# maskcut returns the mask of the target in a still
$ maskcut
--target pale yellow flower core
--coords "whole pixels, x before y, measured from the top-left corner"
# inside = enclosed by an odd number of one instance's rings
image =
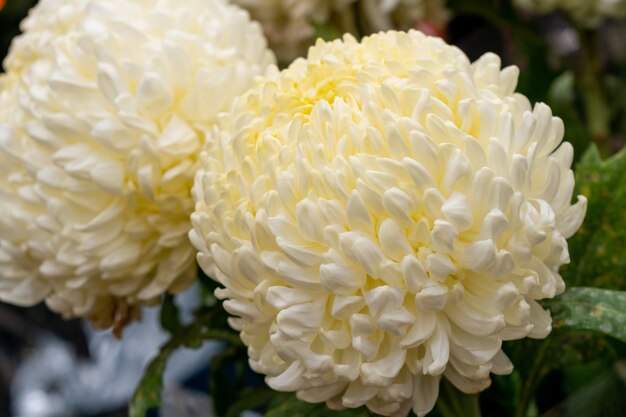
[[[564,287],[557,268],[568,260],[566,239],[581,225],[587,200],[570,205],[574,183],[571,145],[563,141],[563,125],[543,103],[532,108],[525,96],[514,93],[518,71],[514,66],[501,70],[499,58],[489,53],[472,65],[460,50],[413,31],[380,33],[358,42],[350,36],[330,43],[318,42],[306,59],[298,60],[279,74],[259,80],[255,88],[240,99],[211,132],[194,187],[196,204],[191,235],[202,268],[226,287],[217,291],[247,347],[253,369],[267,375],[267,383],[276,390],[296,391],[302,400],[326,403],[333,408],[366,406],[378,414],[405,416],[411,408],[421,417],[433,407],[442,375],[465,392],[477,392],[489,385],[489,373],[509,373],[513,367],[500,348],[502,341],[526,337],[544,337],[550,332],[550,316],[535,300],[557,295]]]
[[[257,23],[251,22],[246,12],[219,0],[106,0],[41,0],[22,24],[23,34],[15,39],[5,63],[0,89],[0,213],[0,300],[27,306],[45,300],[50,307],[66,316],[88,316],[97,326],[109,326],[116,317],[123,323],[134,316],[142,304],[158,302],[162,292],[183,290],[195,277],[194,251],[187,238],[193,204],[190,192],[204,138],[202,131],[210,128],[218,112],[228,108],[233,98],[247,90],[253,78],[274,62]]]

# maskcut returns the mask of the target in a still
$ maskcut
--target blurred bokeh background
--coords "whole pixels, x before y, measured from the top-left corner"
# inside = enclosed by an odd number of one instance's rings
[[[126,405],[146,364],[167,336],[160,328],[158,309],[145,309],[142,321],[127,327],[123,343],[107,332],[95,332],[87,323],[77,320],[66,321],[48,311],[43,305],[27,309],[0,304],[0,417],[31,417],[126,416]],[[522,68],[519,89],[533,101],[547,102],[566,124],[566,138],[574,144],[577,156],[581,155],[590,135],[588,115],[578,91],[578,74],[587,73],[591,56],[600,61],[601,68],[590,68],[603,74],[590,75],[587,88],[594,88],[594,83],[603,83],[605,109],[598,108],[608,128],[599,141],[604,153],[609,154],[623,146],[626,126],[626,25],[609,21],[593,35],[600,38],[591,46],[585,47],[585,34],[573,27],[563,15],[556,13],[545,16],[528,16],[514,12],[509,1],[450,1],[458,11],[444,32],[447,41],[460,47],[473,59],[488,51],[497,52],[506,64],[516,64]],[[594,337],[582,331],[578,337],[555,338],[560,354],[569,354],[568,346],[586,345],[584,350],[577,349],[573,365],[549,370],[538,400],[537,416],[626,416],[626,367],[624,363],[624,347],[604,337]],[[182,350],[170,363],[166,380],[165,406],[161,415],[174,417],[209,416],[210,404],[206,396],[194,393],[194,388],[201,393],[206,385],[206,371],[211,355],[219,349],[219,344],[208,343],[196,351]],[[5,56],[12,40],[19,32],[19,23],[36,0],[0,0],[0,58]],[[178,303],[188,315],[199,302],[198,290],[193,288],[178,298]],[[510,383],[497,376],[491,390],[506,390]],[[496,415],[506,409],[506,404],[488,404]],[[595,402],[597,407],[586,411],[585,406]]]

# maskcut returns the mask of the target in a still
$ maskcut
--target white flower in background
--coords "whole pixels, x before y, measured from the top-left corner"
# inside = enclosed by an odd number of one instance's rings
[[[232,0],[232,2],[249,11],[253,19],[258,20],[262,25],[266,36],[272,48],[280,61],[289,63],[295,58],[304,54],[314,39],[316,34],[313,22],[324,24],[330,20],[333,12],[344,12],[357,0]]]
[[[515,0],[515,3],[521,8],[530,10],[541,13],[551,12],[555,10],[562,10],[571,16],[574,20],[587,27],[597,27],[604,19],[611,18],[626,18],[626,0]]]
[[[450,17],[449,11],[445,7],[446,0],[359,0],[362,4],[363,12],[367,19],[371,32],[394,29],[405,29],[415,28],[419,21],[427,21],[432,25],[440,29],[445,26]]]
[[[358,42],[350,36],[330,43],[319,41],[307,56],[280,73],[261,80],[214,127],[195,180],[192,240],[202,269],[226,287],[216,292],[233,317],[231,323],[247,346],[252,368],[266,375],[268,384],[279,391],[297,391],[299,398],[312,402],[326,402],[332,408],[365,406],[378,414],[404,416],[411,408],[421,417],[433,408],[442,375],[464,392],[475,393],[490,385],[489,373],[508,374],[513,366],[500,348],[503,340],[545,336],[551,331],[551,317],[536,300],[553,297],[565,288],[557,269],[569,260],[566,239],[576,231],[585,215],[586,199],[581,196],[573,207],[572,146],[563,140],[563,123],[542,103],[533,108],[525,96],[514,93],[519,69],[515,67],[501,68],[499,57],[488,53],[472,65],[462,51],[438,39],[413,31],[380,33]]]
[[[234,3],[250,11],[252,17],[260,22],[271,45],[280,60],[288,63],[297,57],[305,55],[307,49],[314,41],[317,34],[313,24],[332,26],[344,32],[354,32],[356,28],[355,19],[360,19],[364,30],[368,33],[392,29],[413,29],[419,21],[426,20],[438,27],[444,26],[450,16],[445,7],[445,0],[233,0]]]
[[[0,299],[20,305],[31,305],[45,299],[50,308],[67,316],[87,316],[99,326],[109,326],[116,318],[123,322],[136,313],[140,304],[154,302],[163,292],[183,289],[195,276],[194,251],[187,238],[193,204],[190,192],[204,138],[201,132],[211,126],[218,112],[228,108],[233,98],[245,91],[274,60],[258,24],[251,22],[247,13],[220,0],[106,0],[41,0],[22,24],[24,34],[15,39],[6,62],[1,88],[0,129],[0,251]]]

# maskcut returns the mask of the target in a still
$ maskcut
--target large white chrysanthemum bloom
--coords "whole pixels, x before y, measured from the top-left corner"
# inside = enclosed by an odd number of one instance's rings
[[[297,57],[304,55],[307,49],[313,42],[317,34],[314,25],[333,26],[340,30],[350,32],[356,29],[355,19],[359,19],[363,27],[361,29],[371,33],[383,30],[413,28],[421,20],[427,20],[437,26],[442,26],[447,22],[449,14],[445,7],[445,0],[233,0],[233,2],[250,11],[251,15],[261,23],[269,40],[279,59],[284,62],[290,62]]]
[[[193,206],[190,192],[204,138],[201,132],[212,124],[218,112],[228,109],[234,97],[244,92],[274,60],[258,24],[250,21],[248,13],[220,0],[41,0],[22,24],[23,34],[15,39],[6,62],[1,88],[0,127],[0,267],[0,299],[20,305],[31,305],[45,299],[50,308],[67,316],[87,316],[100,326],[109,326],[117,314],[122,322],[139,304],[154,302],[165,290],[176,291],[185,287],[195,276],[194,251],[187,238]]]
[[[536,300],[552,297],[565,289],[557,268],[569,260],[566,239],[577,230],[585,214],[586,198],[570,206],[574,182],[571,144],[563,141],[563,124],[544,103],[533,107],[523,95],[514,93],[518,71],[516,67],[501,69],[499,57],[488,53],[472,65],[464,53],[440,40],[415,31],[382,33],[357,41],[350,36],[330,43],[319,41],[307,56],[280,73],[262,80],[221,118],[212,132],[193,188],[196,204],[190,236],[197,249],[200,266],[226,288],[217,291],[247,347],[252,368],[266,375],[268,384],[277,390],[296,391],[302,400],[326,403],[333,408],[366,406],[378,414],[404,416],[411,407],[420,417],[433,408],[442,375],[464,392],[478,392],[489,385],[489,373],[510,373],[512,365],[500,348],[503,340],[546,336],[551,330],[551,317]]]
[[[515,0],[515,3],[522,8],[542,13],[551,12],[555,10],[561,10],[567,13],[576,21],[584,26],[591,27],[597,27],[604,19],[611,18],[626,18],[626,0]]]

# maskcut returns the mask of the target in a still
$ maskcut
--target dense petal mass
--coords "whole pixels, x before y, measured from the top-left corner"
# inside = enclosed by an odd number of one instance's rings
[[[489,53],[472,64],[460,50],[416,31],[383,33],[364,38],[361,44],[349,36],[330,43],[320,42],[283,72],[260,80],[213,128],[193,187],[196,204],[190,236],[199,253],[199,265],[225,287],[217,291],[249,351],[251,367],[267,376],[268,385],[278,390],[295,391],[305,401],[326,402],[332,408],[365,406],[382,415],[405,416],[411,408],[422,417],[433,407],[442,375],[465,392],[478,392],[489,385],[489,373],[510,373],[512,365],[500,348],[503,340],[545,336],[551,331],[550,316],[536,300],[552,297],[565,289],[557,268],[569,261],[566,239],[579,227],[585,212],[585,197],[573,205],[572,146],[563,140],[563,124],[544,103],[532,107],[524,96],[514,93],[518,72],[516,67],[502,68],[498,57]]]
[[[218,112],[228,108],[233,98],[251,85],[253,79],[274,62],[258,25],[244,11],[219,0],[145,0],[139,1],[41,0],[22,24],[23,34],[14,40],[0,83],[0,213],[0,300],[28,306],[45,298],[49,306],[67,316],[88,316],[99,326],[110,326],[116,315],[131,316],[136,306],[154,301],[166,290],[176,291],[185,287],[194,277],[193,249],[187,238],[193,204],[190,191],[204,139],[201,133],[213,123]]]
[[[580,24],[589,27],[596,27],[605,19],[622,19],[626,18],[626,0],[515,0],[515,3],[521,8],[543,13],[558,10],[564,11]]]

